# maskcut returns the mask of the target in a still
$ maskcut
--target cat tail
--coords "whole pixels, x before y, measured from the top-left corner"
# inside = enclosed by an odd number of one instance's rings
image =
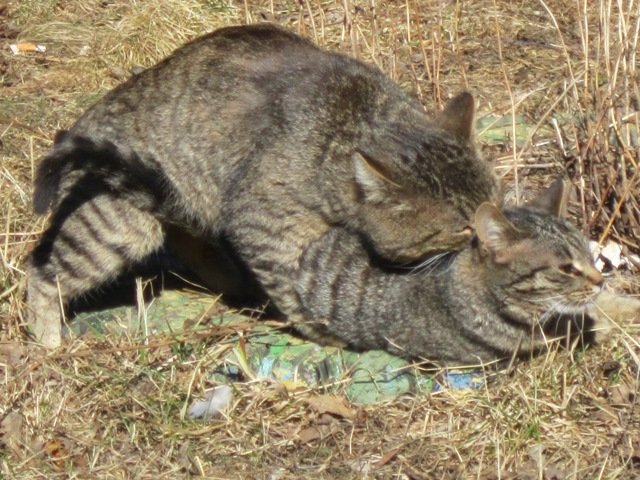
[[[36,173],[33,198],[34,211],[38,214],[45,214],[50,208],[55,210],[64,197],[73,191],[83,191],[84,195],[106,192],[123,197],[132,196],[138,203],[144,196],[154,204],[159,205],[165,198],[168,190],[166,178],[160,174],[161,170],[153,158],[143,158],[128,149],[120,148],[111,142],[104,140],[98,141],[63,131],[56,134],[53,150],[40,162]]]

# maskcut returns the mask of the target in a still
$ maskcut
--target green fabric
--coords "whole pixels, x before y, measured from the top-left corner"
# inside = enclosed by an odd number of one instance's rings
[[[227,382],[239,377],[263,379],[269,378],[280,382],[289,390],[304,388],[319,388],[334,392],[344,392],[353,403],[370,404],[390,400],[406,393],[418,393],[440,388],[431,375],[420,370],[403,359],[381,351],[354,352],[334,347],[323,347],[270,326],[259,323],[241,338],[237,335],[229,338],[231,347],[221,363],[211,375],[216,382]],[[198,328],[197,323],[205,319],[215,307],[216,298],[209,295],[177,290],[168,290],[145,306],[143,314],[135,307],[119,307],[95,312],[78,314],[69,327],[77,334],[90,332],[95,335],[127,335],[141,338],[162,332],[182,333],[187,325],[191,328]],[[230,324],[247,321],[247,317],[234,313],[213,317],[208,323]],[[456,381],[463,387],[473,386],[477,383],[469,373],[448,374],[448,383],[452,384]]]

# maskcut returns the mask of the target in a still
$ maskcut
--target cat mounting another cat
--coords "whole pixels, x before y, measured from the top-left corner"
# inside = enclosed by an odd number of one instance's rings
[[[473,100],[468,93],[454,98],[441,113],[431,118],[378,70],[344,56],[322,51],[306,40],[272,25],[223,28],[183,46],[163,61],[113,90],[83,115],[67,132],[60,133],[38,170],[34,200],[37,213],[52,209],[51,223],[34,250],[28,269],[28,319],[38,341],[51,348],[60,344],[60,305],[104,283],[161,247],[172,229],[206,241],[224,240],[234,250],[275,305],[298,330],[312,338],[362,348],[382,348],[405,356],[452,363],[485,361],[540,347],[547,324],[559,314],[583,314],[602,279],[593,267],[584,237],[557,214],[564,189],[556,184],[533,206],[498,211],[498,184],[489,166],[479,158],[470,140],[473,120]],[[424,272],[404,273],[389,266],[429,257],[434,257]]]
[[[270,25],[223,28],[183,46],[166,59],[111,91],[66,131],[57,135],[53,148],[38,167],[34,198],[36,213],[53,210],[51,224],[34,251],[29,269],[28,300],[31,325],[39,342],[52,347],[60,343],[60,305],[105,282],[163,245],[167,227],[181,229],[198,238],[213,239],[224,235],[276,305],[287,316],[299,314],[297,296],[288,278],[307,246],[335,226],[342,226],[361,236],[369,248],[389,262],[404,262],[459,248],[470,240],[473,211],[483,201],[497,201],[498,185],[489,165],[480,160],[470,139],[474,107],[471,95],[464,93],[453,99],[441,113],[432,118],[380,71],[348,57],[323,51],[299,36]]]

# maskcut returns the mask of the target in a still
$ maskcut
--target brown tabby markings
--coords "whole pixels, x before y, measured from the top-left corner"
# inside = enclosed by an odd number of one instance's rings
[[[512,356],[515,350],[521,354],[540,348],[554,334],[560,320],[568,315],[581,318],[593,308],[593,302],[602,282],[602,275],[594,268],[584,235],[558,216],[563,187],[561,182],[542,195],[537,204],[500,211],[486,202],[479,207],[475,217],[477,237],[471,245],[451,257],[435,260],[424,273],[402,275],[372,267],[357,238],[342,229],[334,228],[308,248],[302,257],[295,284],[305,321],[296,326],[299,330],[314,340],[341,344],[360,349],[384,349],[409,358],[422,358],[446,364],[474,364]]]
[[[204,239],[226,238],[257,278],[277,307],[290,317],[301,319],[299,300],[290,278],[306,248],[337,226],[364,238],[369,248],[391,262],[405,262],[440,252],[459,249],[470,240],[473,211],[483,201],[497,201],[497,183],[488,165],[479,160],[470,140],[474,101],[469,94],[458,95],[436,119],[427,117],[420,106],[377,70],[345,56],[324,52],[296,35],[269,25],[224,28],[187,44],[165,60],[113,90],[56,139],[55,146],[39,167],[34,198],[37,213],[54,210],[51,225],[35,249],[29,269],[28,298],[31,324],[38,340],[51,347],[60,344],[60,299],[63,303],[106,281],[163,245],[168,225]]]

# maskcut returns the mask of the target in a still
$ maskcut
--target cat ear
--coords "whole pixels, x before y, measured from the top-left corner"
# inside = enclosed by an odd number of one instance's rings
[[[462,92],[449,101],[442,112],[436,116],[436,121],[439,127],[465,140],[470,140],[473,129],[475,103],[472,95],[467,92]]]
[[[497,263],[506,263],[511,257],[509,252],[512,245],[517,241],[518,233],[516,229],[494,205],[485,202],[478,207],[475,214],[475,219],[476,233],[480,241],[487,249],[493,253],[494,259]]]
[[[554,182],[538,194],[537,198],[531,201],[528,205],[547,213],[560,217],[567,217],[567,207],[570,191],[570,183],[559,176]]]
[[[394,187],[399,188],[400,186],[391,179],[386,167],[379,161],[368,154],[358,150],[353,156],[355,179],[356,183],[364,193],[367,200],[374,202],[389,199],[389,188]]]

